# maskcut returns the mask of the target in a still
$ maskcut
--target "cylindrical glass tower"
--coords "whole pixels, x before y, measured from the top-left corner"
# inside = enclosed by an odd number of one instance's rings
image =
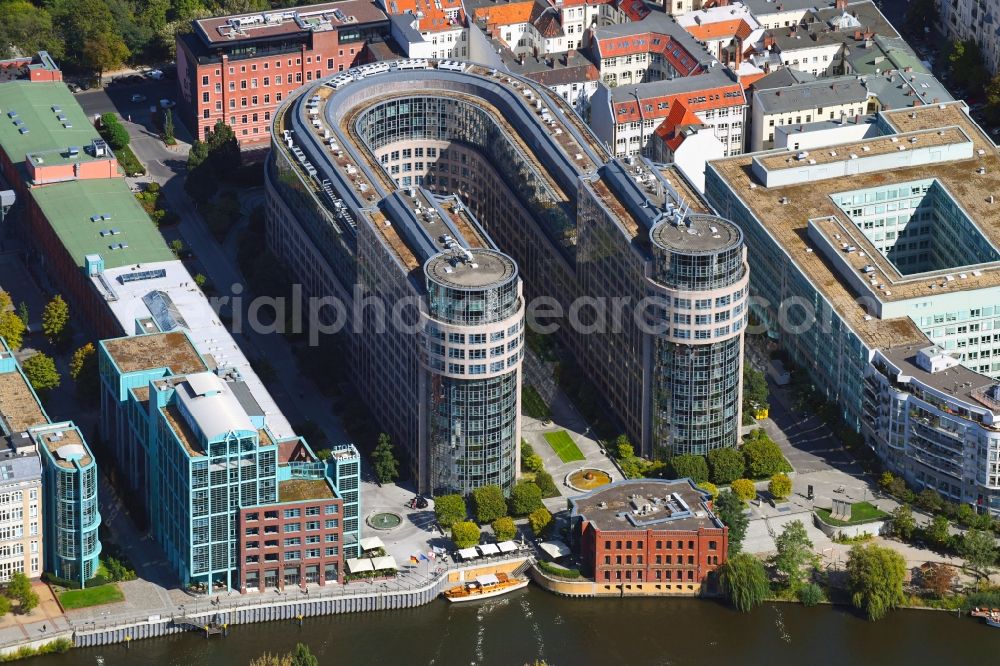
[[[431,486],[435,494],[455,492],[465,495],[480,486],[496,484],[507,493],[515,482],[519,465],[519,402],[524,339],[522,286],[514,260],[497,250],[457,248],[430,258],[424,267],[428,300],[424,365],[428,372],[428,446],[430,454]]]
[[[690,453],[702,455],[713,449],[736,446],[741,422],[743,337],[746,322],[749,273],[742,233],[738,227],[724,219],[709,215],[693,214],[667,220],[655,226],[650,233],[654,255],[653,274],[649,282],[651,300],[656,302],[647,309],[646,323],[653,328],[653,433],[656,446],[665,447],[670,455]]]

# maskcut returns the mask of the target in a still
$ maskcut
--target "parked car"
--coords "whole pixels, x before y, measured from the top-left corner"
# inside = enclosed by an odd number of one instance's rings
[[[146,73],[146,77],[156,80],[161,80],[164,76],[164,71],[157,69],[153,69]]]
[[[160,100],[160,104],[161,108],[165,109],[172,108],[177,105],[175,101],[164,98]]]
[[[141,103],[147,101],[147,96],[140,94],[133,94],[131,97],[131,102],[136,103]]]
[[[75,93],[80,91],[80,86],[75,83],[71,82],[69,82],[66,84],[69,90],[73,93]]]

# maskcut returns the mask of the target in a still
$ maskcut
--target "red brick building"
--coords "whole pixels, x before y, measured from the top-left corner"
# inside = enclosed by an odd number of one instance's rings
[[[288,94],[303,84],[369,61],[368,43],[388,39],[390,30],[388,16],[369,0],[343,0],[335,2],[258,13],[200,19],[192,22],[193,32],[177,37],[178,111],[190,130],[200,138],[220,120],[230,124],[244,149],[270,146],[269,130],[273,112]]]
[[[617,482],[570,500],[573,540],[581,557],[584,573],[593,577],[600,591],[620,591],[625,594],[700,594],[709,574],[725,563],[728,544],[728,530],[711,511],[710,496],[687,479],[670,481],[642,479]]]

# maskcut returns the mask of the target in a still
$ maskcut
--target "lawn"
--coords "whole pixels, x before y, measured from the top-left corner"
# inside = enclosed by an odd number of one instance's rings
[[[834,526],[846,526],[869,522],[885,518],[890,515],[867,502],[859,502],[852,505],[851,516],[851,520],[847,522],[831,518],[831,509],[821,508],[817,508],[816,512],[825,523]]]
[[[95,587],[64,592],[59,595],[60,602],[64,609],[69,610],[90,607],[124,600],[124,595],[116,584],[111,583]]]
[[[547,442],[552,448],[558,457],[565,463],[585,460],[585,457],[566,431],[562,430],[554,432],[545,433],[544,437]]]

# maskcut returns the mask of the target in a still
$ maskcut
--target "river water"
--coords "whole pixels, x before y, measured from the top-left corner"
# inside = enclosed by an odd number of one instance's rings
[[[31,659],[29,666],[96,665],[101,657],[105,666],[148,664],[159,666],[247,666],[251,658],[266,652],[289,652],[297,642],[307,643],[322,664],[519,666],[541,658],[552,666],[609,665],[683,665],[738,664],[742,666],[819,665],[905,665],[996,664],[1000,659],[1000,632],[968,617],[933,611],[897,611],[878,623],[865,622],[845,608],[805,608],[796,604],[768,605],[744,616],[715,601],[687,599],[565,599],[531,587],[504,598],[469,604],[449,604],[440,600],[419,609],[307,618],[300,629],[296,622],[247,625],[232,628],[228,637],[205,639],[194,633],[136,642],[127,650],[123,644]]]

